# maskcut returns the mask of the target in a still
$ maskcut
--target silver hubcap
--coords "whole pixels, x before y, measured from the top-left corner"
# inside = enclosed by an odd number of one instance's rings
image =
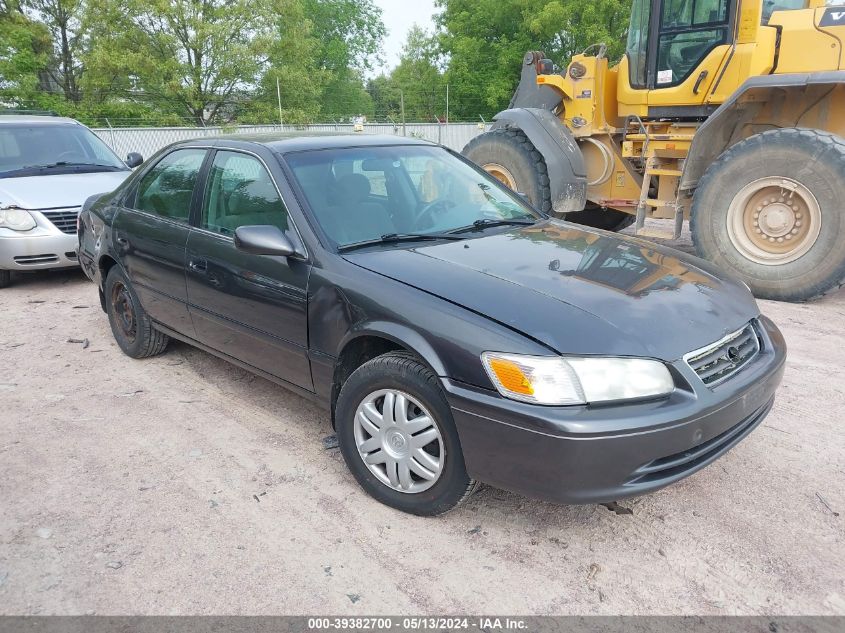
[[[445,449],[439,428],[434,418],[418,401],[408,394],[397,390],[384,389],[376,391],[366,396],[357,408],[354,424],[354,437],[359,454],[367,468],[384,484],[397,491],[407,493],[417,493],[428,489],[436,483],[442,473],[445,461]]]

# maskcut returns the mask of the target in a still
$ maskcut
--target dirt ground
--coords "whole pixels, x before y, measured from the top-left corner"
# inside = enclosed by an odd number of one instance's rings
[[[322,439],[331,433],[326,414],[304,400],[201,351],[175,342],[161,357],[138,362],[123,355],[114,342],[93,285],[77,271],[20,276],[14,286],[0,292],[0,613],[6,614],[704,614],[845,614],[845,292],[807,306],[761,302],[761,307],[784,331],[789,347],[788,368],[772,414],[751,436],[709,468],[661,492],[621,503],[633,513],[619,515],[601,506],[557,506],[485,487],[460,509],[436,519],[415,518],[379,505],[358,488],[336,449],[324,450]]]

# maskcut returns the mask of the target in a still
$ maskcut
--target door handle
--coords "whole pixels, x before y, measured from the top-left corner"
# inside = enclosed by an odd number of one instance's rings
[[[188,267],[193,271],[199,273],[205,274],[207,271],[207,262],[202,259],[189,260]]]
[[[701,85],[704,80],[708,74],[708,70],[702,70],[697,79],[694,85],[693,90],[693,94],[698,94]]]
[[[119,245],[124,246],[129,246],[129,240],[124,237],[118,236],[117,235],[116,240],[116,241]]]

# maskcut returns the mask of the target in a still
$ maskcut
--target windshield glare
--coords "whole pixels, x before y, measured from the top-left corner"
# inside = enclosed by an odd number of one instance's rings
[[[392,146],[310,151],[287,156],[287,160],[320,226],[337,245],[342,246],[378,239],[385,235],[414,233],[437,234],[474,226],[475,222],[529,219],[539,219],[538,214],[517,196],[484,172],[468,165],[441,148],[422,146]]]
[[[11,125],[0,125],[0,178],[8,173],[33,167],[62,163],[75,164],[103,165],[109,168],[126,169],[126,165],[90,130],[80,125],[70,124],[38,124],[34,125],[15,124]]]

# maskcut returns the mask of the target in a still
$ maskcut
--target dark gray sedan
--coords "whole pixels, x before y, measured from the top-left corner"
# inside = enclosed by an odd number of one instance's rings
[[[447,149],[412,139],[372,136],[237,137],[176,143],[152,158],[115,192],[87,202],[81,216],[79,257],[85,272],[97,285],[116,340],[125,353],[136,359],[162,353],[173,336],[246,368],[327,407],[347,465],[362,487],[378,501],[421,516],[442,513],[467,498],[480,482],[563,503],[603,502],[656,490],[705,467],[748,435],[768,414],[784,369],[784,339],[742,283],[718,274],[706,262],[642,241],[584,228],[544,216],[483,171]]]

